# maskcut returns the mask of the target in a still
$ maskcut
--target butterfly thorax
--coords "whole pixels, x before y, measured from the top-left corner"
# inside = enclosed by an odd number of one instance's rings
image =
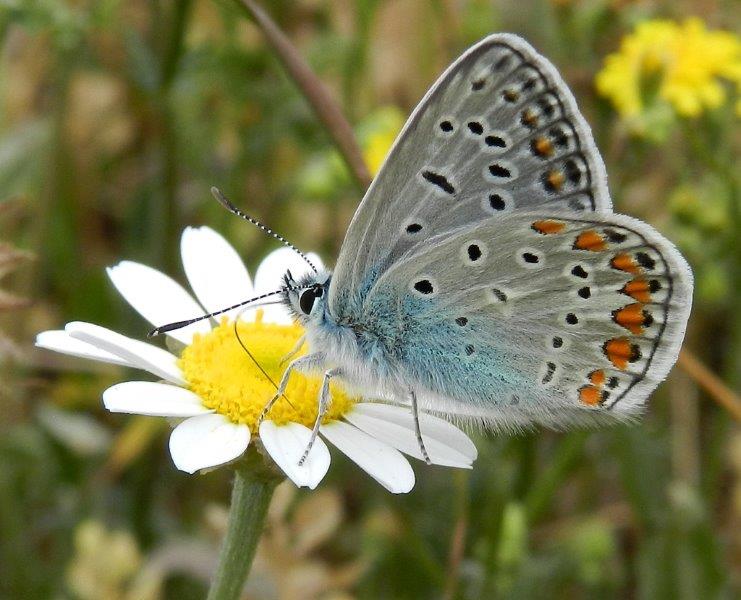
[[[380,340],[385,339],[381,332],[375,332],[359,320],[333,314],[327,301],[332,280],[331,272],[323,271],[294,280],[289,271],[284,277],[287,289],[284,295],[284,301],[294,317],[306,330],[305,337],[309,353],[320,353],[323,357],[322,363],[325,368],[340,368],[342,373],[340,377],[354,392],[365,395],[383,393],[389,386],[385,383],[393,378],[388,378],[391,370]]]
[[[325,355],[327,365],[341,368],[342,372],[341,378],[353,392],[367,396],[377,395],[388,396],[394,395],[402,387],[393,356],[389,355],[385,342],[389,339],[364,319],[350,319],[333,315],[327,303],[322,303],[321,310],[313,311],[305,325],[307,342],[311,352],[320,352]]]

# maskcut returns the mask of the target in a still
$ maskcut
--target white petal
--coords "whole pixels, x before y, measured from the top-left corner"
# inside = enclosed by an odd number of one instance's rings
[[[188,227],[184,230],[181,240],[181,252],[184,269],[190,284],[198,300],[208,312],[214,312],[249,299],[254,296],[253,286],[247,270],[241,259],[233,247],[219,234],[208,227],[192,228]],[[244,311],[244,307],[223,314],[233,318]]]
[[[392,493],[407,493],[413,488],[415,481],[414,473],[408,461],[394,448],[377,440],[353,426],[340,421],[334,421],[321,427],[320,431],[328,440],[378,482]]]
[[[65,330],[73,338],[85,342],[121,358],[131,365],[148,371],[168,381],[178,384],[185,384],[181,371],[177,365],[177,358],[168,351],[135,339],[129,338],[113,331],[93,324],[81,322],[73,322],[66,325]]]
[[[178,425],[173,431],[170,437],[169,445],[172,458],[175,465],[178,469],[192,474],[198,470],[223,464],[231,461],[242,455],[248,447],[250,439],[249,428],[245,425],[233,424],[221,414],[210,414],[190,418]]]
[[[103,394],[103,405],[111,412],[136,414],[152,416],[175,417],[189,417],[213,412],[204,406],[199,396],[188,390],[175,386],[161,383],[138,381],[131,381],[117,384],[105,390]]]
[[[330,461],[330,455],[325,443],[317,437],[303,465],[299,466],[299,461],[307,447],[311,436],[311,430],[297,422],[279,426],[268,420],[261,422],[259,432],[261,440],[268,453],[289,478],[299,487],[308,487],[313,490],[324,477],[329,467]]]
[[[312,271],[306,262],[297,254],[289,248],[280,248],[268,254],[258,267],[255,276],[255,295],[262,294],[277,290],[284,286],[283,277],[289,269],[295,279]],[[283,324],[292,324],[292,319],[286,308],[281,305],[275,306],[267,306],[263,308],[264,313],[263,320],[267,322],[273,322]],[[309,253],[308,257],[319,270],[323,269],[323,264],[320,258],[314,253]]]
[[[169,277],[156,270],[141,264],[129,261],[124,261],[106,270],[116,288],[135,310],[154,326],[161,326],[172,322],[194,318],[204,314],[203,310],[182,286]],[[186,344],[190,343],[195,332],[208,332],[211,328],[209,321],[204,320],[184,328],[173,331],[167,334]]]
[[[418,459],[423,459],[416,436],[413,416],[410,408],[385,404],[367,402],[358,404],[344,416],[349,421],[372,436],[389,444],[401,451]],[[429,414],[420,413],[419,418],[422,437],[431,460],[434,464],[457,467],[470,468],[477,455],[477,449],[468,436],[458,428],[445,420]]]
[[[56,330],[42,332],[37,335],[35,345],[38,347],[73,356],[125,366],[135,367],[136,366],[125,360],[117,356],[89,344],[73,338],[66,331]]]

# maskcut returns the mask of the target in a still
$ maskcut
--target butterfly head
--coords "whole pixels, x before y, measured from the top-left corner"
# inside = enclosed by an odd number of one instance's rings
[[[286,289],[284,293],[284,301],[295,319],[305,326],[312,321],[322,319],[325,311],[326,301],[330,279],[330,272],[309,273],[295,280],[288,270],[284,276],[284,281]]]

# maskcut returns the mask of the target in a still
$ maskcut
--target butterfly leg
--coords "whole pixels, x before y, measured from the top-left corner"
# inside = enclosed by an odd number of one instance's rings
[[[321,422],[329,406],[331,398],[329,391],[329,386],[331,378],[341,374],[342,370],[338,367],[325,371],[322,386],[320,392],[318,404],[318,411],[307,447],[297,465],[302,466],[306,459],[316,439]]]
[[[411,403],[417,440],[420,450],[425,461],[428,465],[432,463],[427,451],[422,437],[419,419],[419,414],[417,398],[414,390],[410,390]]]
[[[263,409],[258,419],[258,427],[265,418],[270,410],[278,400],[284,393],[289,381],[290,375],[294,369],[304,372],[321,369],[325,361],[323,353],[316,353],[300,357],[294,360],[289,364],[284,372],[274,395]],[[290,405],[290,400],[286,399]]]
[[[300,350],[303,345],[305,341],[305,336],[301,336],[297,342],[291,350],[281,359],[280,363],[281,365],[293,358]]]

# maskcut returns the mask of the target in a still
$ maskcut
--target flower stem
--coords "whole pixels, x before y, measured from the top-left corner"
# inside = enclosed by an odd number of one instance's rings
[[[255,554],[256,548],[263,529],[269,504],[276,486],[280,482],[280,478],[264,473],[257,473],[244,467],[236,468],[227,532],[220,552],[218,566],[208,594],[208,600],[236,600],[240,597]]]
[[[261,30],[275,53],[286,69],[289,75],[295,82],[332,138],[340,153],[360,187],[363,191],[369,186],[372,179],[352,129],[335,99],[286,35],[255,0],[235,0],[236,4],[251,17]]]

